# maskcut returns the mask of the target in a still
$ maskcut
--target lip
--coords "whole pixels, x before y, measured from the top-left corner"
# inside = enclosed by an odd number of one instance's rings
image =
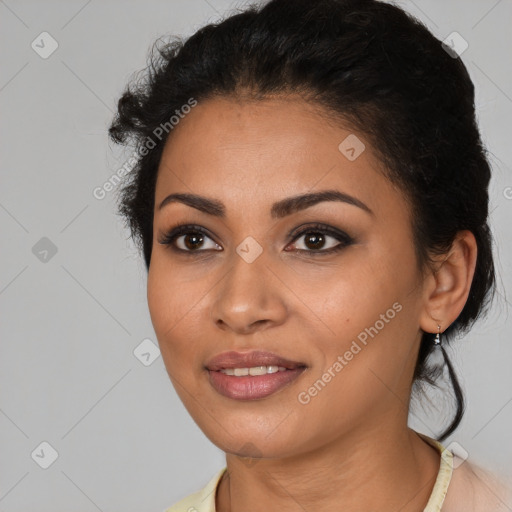
[[[243,368],[249,368],[259,366],[279,366],[287,368],[289,370],[293,370],[307,367],[305,363],[289,360],[270,352],[260,351],[240,352],[232,351],[228,351],[215,356],[206,363],[205,368],[211,371],[218,371],[222,369]]]
[[[267,397],[287,386],[293,381],[297,379],[306,369],[305,367],[289,370],[279,371],[275,373],[256,376],[242,376],[240,377],[227,375],[220,371],[208,371],[210,384],[218,393],[226,397],[236,400],[255,400]]]
[[[242,353],[234,351],[221,353],[209,360],[205,366],[208,371],[209,381],[212,387],[220,394],[226,397],[237,400],[254,400],[264,398],[276,392],[289,384],[300,376],[308,367],[303,363],[287,359],[270,352],[254,351]],[[227,375],[219,370],[233,368],[250,368],[258,366],[276,366],[286,368],[286,370],[268,374],[255,376],[235,376]]]

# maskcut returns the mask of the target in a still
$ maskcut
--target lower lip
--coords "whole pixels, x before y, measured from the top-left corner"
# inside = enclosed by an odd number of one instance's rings
[[[299,377],[306,368],[298,368],[293,370],[289,370],[257,376],[245,376],[239,377],[227,375],[220,371],[208,371],[210,383],[217,392],[226,397],[237,400],[252,400],[264,398],[278,391]]]

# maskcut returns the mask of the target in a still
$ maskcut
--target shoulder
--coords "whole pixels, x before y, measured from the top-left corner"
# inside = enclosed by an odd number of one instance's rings
[[[163,512],[215,512],[215,497],[218,484],[222,476],[226,470],[226,467],[217,472],[203,488],[194,493],[189,495],[170,507],[166,508]]]
[[[443,507],[443,512],[510,512],[512,508],[512,479],[503,478],[478,465],[465,461],[454,455],[454,467],[452,477],[448,489]]]

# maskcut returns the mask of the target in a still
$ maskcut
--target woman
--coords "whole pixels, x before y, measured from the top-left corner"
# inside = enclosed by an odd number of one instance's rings
[[[185,407],[208,438],[226,453],[226,466],[200,491],[187,497],[167,511],[243,512],[266,510],[425,511],[511,510],[506,492],[474,465],[455,456],[440,443],[458,427],[465,409],[462,392],[443,345],[470,327],[491,299],[495,281],[490,230],[487,222],[490,169],[475,120],[473,85],[460,58],[417,21],[396,6],[373,0],[274,0],[200,29],[184,43],[178,40],[160,48],[143,80],[125,90],[109,133],[116,143],[134,142],[139,159],[122,191],[119,207],[142,250],[148,270],[148,306],[167,372]],[[431,360],[439,352],[453,385],[455,404],[452,421],[435,440],[408,427],[408,411],[413,385],[433,383],[440,370]]]

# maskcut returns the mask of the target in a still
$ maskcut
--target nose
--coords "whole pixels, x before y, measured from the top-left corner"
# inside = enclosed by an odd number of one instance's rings
[[[223,330],[229,330],[241,334],[248,334],[274,326],[282,324],[286,320],[287,309],[283,290],[284,286],[269,267],[263,254],[250,264],[235,253],[232,258],[231,266],[218,288],[211,310],[211,316],[217,327]]]

